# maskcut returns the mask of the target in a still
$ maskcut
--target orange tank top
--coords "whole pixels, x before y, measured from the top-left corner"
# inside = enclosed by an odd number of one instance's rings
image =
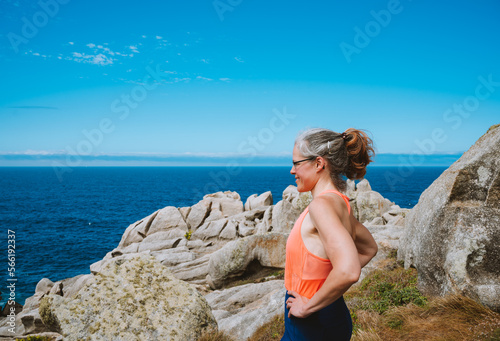
[[[304,219],[308,212],[308,206],[298,218],[293,227],[287,240],[286,249],[285,280],[285,288],[288,290],[293,290],[301,295],[310,299],[321,287],[332,269],[332,265],[330,260],[322,258],[313,254],[306,248],[301,235],[301,226]],[[328,190],[319,194],[334,193],[340,195],[347,204],[349,215],[351,210],[349,203],[349,198],[340,192],[333,190]]]

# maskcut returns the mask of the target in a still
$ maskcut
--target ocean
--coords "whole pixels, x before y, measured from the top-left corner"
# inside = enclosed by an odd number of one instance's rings
[[[244,203],[248,196],[271,190],[275,204],[280,200],[283,190],[289,185],[295,185],[294,177],[289,173],[291,167],[241,167],[237,169],[224,167],[76,167],[59,179],[51,167],[0,167],[0,219],[4,227],[0,239],[4,254],[0,288],[2,298],[0,302],[2,307],[9,298],[9,284],[15,283],[15,300],[23,305],[26,298],[33,295],[38,281],[45,277],[54,282],[81,274],[90,273],[89,266],[100,259],[117,246],[124,231],[129,225],[166,206],[190,206],[198,202],[205,194],[228,190],[238,192]],[[417,203],[421,193],[448,167],[416,167],[405,169],[394,167],[369,167],[366,177],[374,190],[402,207],[411,208]],[[8,243],[15,239],[14,263],[9,264]]]

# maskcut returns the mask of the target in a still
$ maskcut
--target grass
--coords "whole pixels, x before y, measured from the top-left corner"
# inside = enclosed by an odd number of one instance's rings
[[[405,269],[393,259],[389,259],[383,268],[375,270],[369,275],[358,285],[350,289],[344,296],[352,313],[354,325],[354,329],[356,329],[356,311],[361,310],[367,310],[376,312],[381,314],[393,307],[406,305],[411,303],[418,306],[423,306],[427,303],[427,299],[421,294],[417,288],[417,274],[415,269]]]
[[[206,329],[198,339],[197,341],[235,341],[235,340],[223,332],[218,330],[210,329]]]
[[[380,268],[371,273],[358,285],[350,289],[345,296],[346,301],[351,311],[354,330],[353,341],[429,340],[500,341],[500,315],[494,312],[469,298],[458,295],[430,298],[421,295],[416,285],[417,281],[417,273],[415,269],[404,269],[393,255]]]
[[[283,314],[278,314],[280,315],[275,316],[273,320],[266,324],[260,327],[252,336],[248,341],[271,341],[280,340],[284,333],[284,318]]]

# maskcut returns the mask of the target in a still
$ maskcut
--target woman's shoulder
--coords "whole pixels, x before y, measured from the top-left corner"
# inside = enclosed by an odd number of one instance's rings
[[[325,193],[314,198],[309,205],[309,212],[313,213],[320,213],[329,211],[333,213],[337,213],[337,215],[341,215],[342,211],[346,209],[346,204],[343,198],[339,195],[334,192],[328,192],[330,193]]]

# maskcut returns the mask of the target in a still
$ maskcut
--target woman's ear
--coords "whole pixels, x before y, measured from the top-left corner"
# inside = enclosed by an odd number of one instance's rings
[[[324,159],[320,157],[318,160],[318,165],[322,168],[320,169],[325,169],[325,163],[326,163]]]

